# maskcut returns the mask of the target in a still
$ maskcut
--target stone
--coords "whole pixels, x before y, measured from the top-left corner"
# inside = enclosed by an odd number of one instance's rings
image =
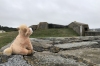
[[[42,47],[46,49],[50,47],[51,45],[52,47],[51,43],[53,43],[49,40],[36,39],[31,39],[33,38],[30,39],[33,46],[38,46]]]
[[[28,64],[27,63],[23,58],[23,56],[19,55],[13,55],[12,57],[8,59],[9,60],[5,62],[0,64],[0,66],[30,66],[32,65]],[[5,58],[4,56],[3,58]],[[6,58],[6,60],[7,60],[7,59]]]
[[[38,51],[36,52],[41,52],[45,50],[43,47],[39,46],[34,46],[33,44],[33,50]]]
[[[10,57],[11,56],[1,55],[0,56],[0,64],[3,63],[7,62]]]
[[[38,52],[33,55],[34,57],[38,59],[38,61],[34,64],[32,65],[35,66],[87,66],[87,65],[83,63],[77,62],[75,60],[68,58],[64,58],[59,55],[46,51],[42,52]]]
[[[24,58],[28,63],[28,64],[32,65],[37,64],[35,63],[39,61],[38,60],[35,56],[31,55],[32,56],[24,56]]]
[[[61,50],[60,49],[59,47],[51,46],[49,50],[50,52],[57,53]]]
[[[36,51],[41,52],[48,49],[50,47],[52,46],[49,44],[43,43],[45,42],[40,42],[32,41],[33,49]]]
[[[100,64],[100,48],[82,48],[84,49],[71,50],[64,51],[60,51],[59,54],[65,55],[74,56],[78,58],[77,62],[78,61],[81,61],[88,64],[93,64],[91,65],[96,64],[98,64],[96,65]],[[82,59],[83,59],[83,60],[82,61]]]
[[[0,51],[0,66],[99,66],[100,64],[100,56],[99,58],[100,52],[100,39],[99,41],[100,37],[98,36],[93,37],[89,36],[91,37],[87,37],[89,39],[84,40],[86,37],[81,37],[83,38],[79,37],[54,37],[38,38],[30,38],[31,41],[34,49],[36,52],[33,54],[26,56],[18,55],[14,55],[8,56],[2,55],[2,51],[6,48],[10,46],[11,43],[9,43],[9,44],[5,46],[0,49],[1,53]],[[74,48],[76,49],[73,49]]]
[[[90,42],[81,42],[69,43],[63,44],[53,45],[62,49],[67,49],[73,48],[77,47],[75,48],[83,46],[89,46],[98,44],[98,42],[94,42],[88,41]]]

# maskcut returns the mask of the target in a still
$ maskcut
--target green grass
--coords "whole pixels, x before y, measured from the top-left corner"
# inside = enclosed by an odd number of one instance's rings
[[[43,29],[45,30],[40,29],[35,31],[34,32],[31,36],[32,37],[37,37],[35,38],[40,37],[67,37],[78,36],[78,34],[76,32],[69,28],[63,28],[59,29]]]
[[[18,32],[7,32],[5,33],[0,33],[0,48],[5,45],[9,43],[14,40],[15,37],[17,36]]]
[[[34,33],[29,37],[34,38],[48,37],[69,37],[78,36],[78,34],[74,31],[71,29],[67,28],[64,28],[60,29],[48,29],[42,30],[42,29],[34,31]],[[0,48],[5,45],[13,41],[16,36],[17,36],[18,33],[19,32],[16,31],[12,32],[0,33]]]

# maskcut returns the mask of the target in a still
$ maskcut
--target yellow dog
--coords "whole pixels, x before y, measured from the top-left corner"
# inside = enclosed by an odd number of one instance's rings
[[[31,28],[30,28],[25,25],[22,25],[18,27],[19,33],[18,35],[14,41],[11,45],[10,47],[6,48],[3,52],[4,55],[11,56],[9,55],[14,54],[27,55],[32,54],[33,50],[32,44],[31,43],[29,37],[33,32]]]

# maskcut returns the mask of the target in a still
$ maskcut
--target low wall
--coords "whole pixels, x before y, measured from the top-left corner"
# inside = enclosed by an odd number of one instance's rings
[[[86,31],[85,34],[85,36],[100,36],[100,32],[90,31]]]

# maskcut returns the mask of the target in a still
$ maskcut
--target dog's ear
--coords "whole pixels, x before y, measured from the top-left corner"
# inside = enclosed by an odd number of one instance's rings
[[[27,26],[26,25],[22,25],[19,27],[19,31],[20,30],[25,33],[26,33],[27,29]]]
[[[29,34],[29,32],[28,27],[25,32],[25,36],[28,36]]]
[[[26,33],[27,32],[27,28],[23,28],[22,30]]]

